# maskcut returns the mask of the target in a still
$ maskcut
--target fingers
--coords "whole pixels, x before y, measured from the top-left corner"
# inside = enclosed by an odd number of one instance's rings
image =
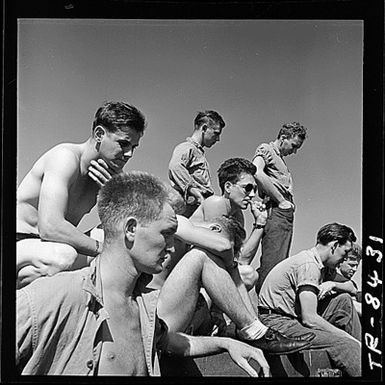
[[[103,182],[102,184],[96,176],[95,177],[93,173],[89,171],[87,175],[93,180],[101,187],[103,186]]]
[[[258,374],[254,368],[252,367],[251,366],[246,359],[243,359],[238,362],[237,361],[238,366],[242,368],[249,376],[254,377],[258,377]]]

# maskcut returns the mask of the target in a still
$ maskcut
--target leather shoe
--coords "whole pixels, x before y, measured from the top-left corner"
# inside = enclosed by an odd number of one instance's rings
[[[281,355],[294,353],[303,350],[307,348],[311,345],[310,341],[304,340],[298,340],[298,337],[294,338],[287,337],[282,334],[276,330],[269,328],[268,329],[264,336],[258,339],[254,340],[243,340],[243,342],[260,349],[266,353],[272,355]]]

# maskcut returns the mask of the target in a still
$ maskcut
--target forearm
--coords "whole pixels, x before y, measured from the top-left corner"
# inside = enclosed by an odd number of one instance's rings
[[[169,168],[169,178],[182,192],[185,198],[188,192],[188,189],[195,186],[194,178],[193,179],[185,166],[175,161],[170,163]]]
[[[254,225],[252,231],[247,241],[243,244],[239,254],[239,259],[238,259],[241,264],[251,264],[252,261],[257,252],[263,233],[263,228],[256,228]]]
[[[256,174],[256,178],[258,183],[262,188],[265,193],[273,200],[277,203],[279,204],[281,202],[285,200],[285,199],[272,182],[270,178],[263,172]]]
[[[352,336],[343,330],[340,329],[336,327],[317,314],[315,314],[309,317],[303,317],[303,321],[302,323],[307,327],[317,330],[326,331],[340,337],[349,338],[353,339],[359,343],[359,341],[357,340]]]
[[[213,337],[193,336],[187,335],[183,333],[169,333],[169,336],[167,350],[169,353],[187,357],[194,357],[205,356],[214,354],[222,352],[228,350],[229,338],[221,337]]]
[[[354,284],[350,279],[349,281],[343,282],[335,282],[334,291],[338,292],[339,293],[347,293],[353,296],[354,296],[357,294],[357,290]]]
[[[84,234],[80,231],[73,225],[69,222],[65,220],[61,220],[51,224],[43,226],[39,226],[40,236],[42,240],[54,242],[64,243],[69,245],[75,248],[79,254],[83,254],[89,256],[95,256],[101,251],[102,243],[95,240],[91,238]]]

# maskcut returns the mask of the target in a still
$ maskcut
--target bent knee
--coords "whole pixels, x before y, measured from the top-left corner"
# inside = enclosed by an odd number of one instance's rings
[[[69,245],[59,243],[55,245],[55,257],[52,261],[52,266],[58,271],[68,270],[75,262],[78,255],[77,251],[71,246]],[[51,275],[53,274],[48,274]]]
[[[258,274],[254,268],[252,266],[248,265],[240,265],[239,267],[239,271],[241,278],[247,289],[247,290],[251,290],[255,285],[258,279]]]

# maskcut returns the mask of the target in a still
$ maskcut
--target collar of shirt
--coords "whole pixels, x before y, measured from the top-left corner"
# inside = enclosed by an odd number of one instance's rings
[[[201,153],[204,153],[204,149],[202,145],[197,142],[190,137],[187,137],[186,140],[187,142],[191,143],[201,151],[203,152]]]
[[[275,152],[276,152],[277,155],[282,158],[282,156],[278,147],[274,142],[273,140],[271,143],[270,141],[270,144]]]
[[[312,254],[314,258],[320,269],[324,269],[325,267],[322,262],[321,258],[316,248],[314,247],[310,249],[310,251]]]

